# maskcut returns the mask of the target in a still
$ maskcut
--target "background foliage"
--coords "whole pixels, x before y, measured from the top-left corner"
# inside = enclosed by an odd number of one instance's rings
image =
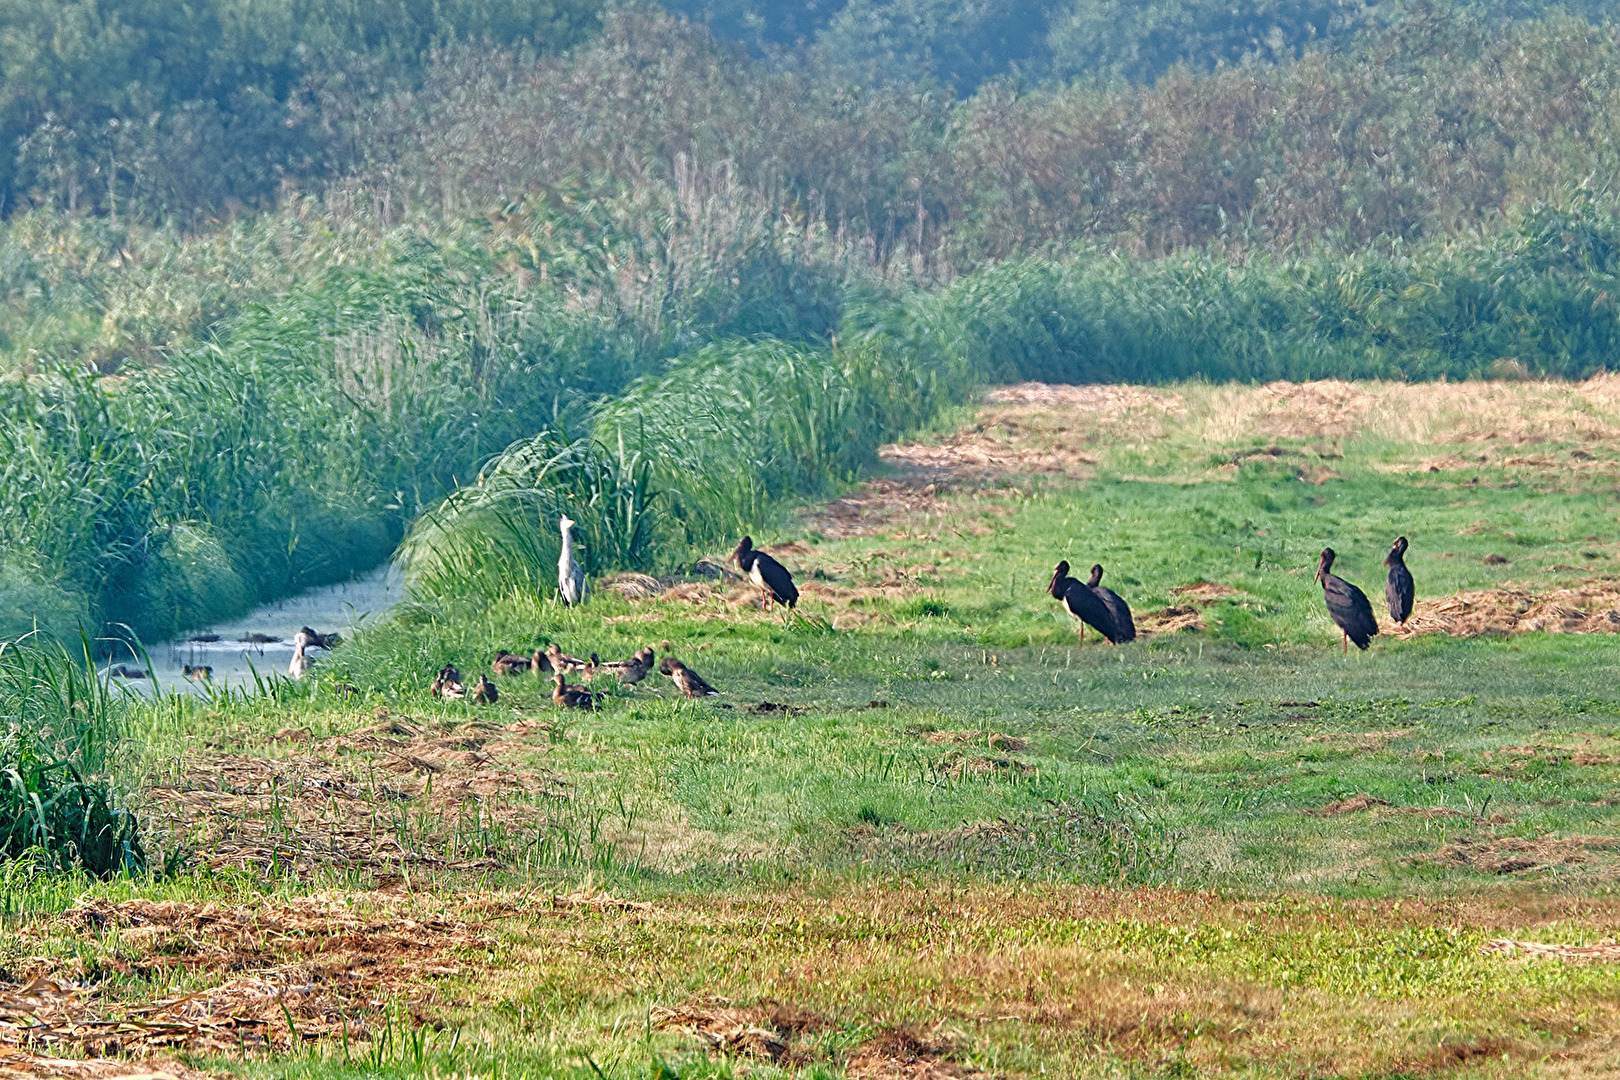
[[[211,0],[186,7],[56,1],[0,6],[0,420],[0,636],[127,623],[147,637],[183,629],[379,562],[416,524],[405,556],[437,589],[547,587],[555,515],[571,507],[593,569],[648,567],[767,520],[782,500],[827,490],[869,463],[874,448],[990,379],[1117,380],[1586,375],[1616,356],[1616,128],[1620,34],[1599,5],[1301,2],[880,0],[603,6],[592,0],[482,0],[450,5]]]

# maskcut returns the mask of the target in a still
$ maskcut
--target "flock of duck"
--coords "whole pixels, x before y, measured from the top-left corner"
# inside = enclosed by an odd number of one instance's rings
[[[532,674],[542,679],[549,672],[553,685],[552,700],[559,708],[595,710],[604,694],[591,689],[589,684],[599,675],[612,674],[622,685],[635,687],[655,668],[689,698],[715,696],[720,692],[689,666],[668,653],[670,643],[665,641],[657,648],[646,646],[624,661],[602,661],[594,651],[586,660],[565,654],[556,643],[526,656],[499,649],[490,666],[493,674],[501,676]],[[768,609],[775,603],[795,608],[800,595],[789,571],[772,556],[754,548],[750,537],[744,536],[732,554],[741,572],[763,591],[762,606]],[[481,704],[492,704],[499,699],[499,688],[480,672],[470,688],[456,666],[447,664],[440,669],[430,686],[431,694],[450,700],[468,699]],[[584,602],[588,591],[585,574],[574,555],[571,531],[576,523],[564,515],[560,520],[559,597],[571,607]],[[577,685],[567,682],[569,675],[582,675],[586,683]],[[659,660],[659,650],[667,654]]]
[[[590,689],[591,680],[608,673],[625,686],[638,686],[655,667],[689,698],[712,696],[719,692],[688,666],[667,653],[671,644],[665,640],[657,649],[649,645],[622,661],[602,661],[594,651],[586,660],[565,654],[556,643],[527,656],[499,650],[490,665],[497,676],[551,675],[553,702],[560,708],[595,710],[604,694]],[[1120,595],[1102,584],[1103,566],[1093,565],[1085,582],[1070,576],[1070,563],[1059,561],[1047,589],[1079,622],[1081,640],[1088,625],[1114,645],[1132,641],[1137,633],[1130,606]],[[1320,556],[1314,581],[1322,585],[1328,614],[1343,633],[1345,654],[1351,641],[1365,651],[1379,628],[1367,596],[1358,587],[1331,572],[1337,553],[1326,547]],[[743,575],[762,591],[762,608],[778,603],[794,609],[800,596],[791,574],[777,559],[754,547],[751,537],[744,536],[731,555]],[[1389,569],[1384,593],[1392,620],[1403,625],[1411,614],[1416,587],[1403,559],[1410,542],[1403,536],[1396,539],[1383,563]],[[559,595],[570,607],[583,602],[587,594],[586,576],[574,556],[571,530],[576,523],[565,516],[560,519]],[[498,700],[499,688],[481,672],[469,689],[459,670],[448,664],[441,668],[429,688],[435,696],[492,704]],[[295,666],[303,656],[305,630],[295,640]],[[583,675],[585,684],[569,684],[569,675]]]

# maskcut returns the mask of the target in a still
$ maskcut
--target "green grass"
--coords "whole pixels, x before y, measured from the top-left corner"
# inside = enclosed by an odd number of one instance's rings
[[[346,1005],[362,1028],[295,1047],[271,1038],[197,1064],[261,1076],[868,1074],[906,1054],[1011,1076],[1594,1076],[1609,1067],[1620,985],[1612,966],[1481,954],[1493,937],[1587,945],[1614,933],[1620,731],[1620,638],[1612,634],[1389,638],[1344,657],[1310,574],[1324,542],[1341,550],[1344,573],[1377,596],[1378,561],[1396,531],[1410,534],[1420,599],[1513,579],[1539,591],[1571,580],[1555,567],[1580,557],[1584,576],[1612,576],[1614,502],[1608,471],[1505,464],[1568,453],[1568,445],[1482,445],[1487,462],[1430,473],[1422,463],[1458,444],[1409,445],[1371,431],[1232,469],[1233,447],[1212,445],[1198,387],[1183,387],[1191,416],[1164,434],[1097,435],[1081,478],[1018,476],[967,484],[845,539],[790,525],[772,540],[806,589],[798,615],[759,612],[742,585],[631,603],[604,589],[577,611],[522,591],[411,608],[344,646],[310,679],[254,697],[172,698],[128,716],[136,733],[116,758],[163,878],[99,883],[12,875],[4,904],[18,935],[0,961],[56,964],[98,979],[97,1005],[111,1013],[184,991],[213,994],[238,970],[318,970],[322,953],[357,948],[305,926],[212,953],[192,922],[164,937],[59,917],[97,898],[215,902],[271,923],[289,909],[465,920],[471,938],[400,962],[403,982],[368,991],[363,964]],[[497,707],[431,701],[425,684],[442,662],[481,671],[497,647],[617,655],[663,640],[726,693],[716,702],[677,700],[668,686],[612,691],[600,714],[560,716],[532,677],[503,678]],[[1221,582],[1242,591],[1205,609],[1206,628],[1111,647],[1076,633],[1041,589],[1057,557],[1109,567],[1108,580],[1146,616],[1191,581]],[[779,1061],[712,1055],[657,1008],[729,1009],[788,1048]],[[1029,410],[990,410],[980,426],[1043,445],[1056,439]],[[547,898],[602,889],[652,906],[594,909]],[[295,994],[288,1015],[313,1029],[324,1013]],[[407,900],[371,891],[402,874]]]

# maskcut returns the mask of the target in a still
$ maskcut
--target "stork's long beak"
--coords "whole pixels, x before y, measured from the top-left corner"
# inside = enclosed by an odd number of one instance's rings
[[[1322,571],[1320,565],[1314,576],[1313,581],[1316,583],[1320,583],[1322,578]]]

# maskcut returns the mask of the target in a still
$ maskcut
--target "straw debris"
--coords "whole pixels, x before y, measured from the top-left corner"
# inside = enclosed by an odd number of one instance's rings
[[[1404,638],[1432,632],[1457,637],[1533,632],[1566,633],[1620,633],[1620,581],[1612,578],[1593,578],[1573,587],[1537,593],[1528,586],[1510,585],[1489,589],[1466,591],[1436,600],[1420,601],[1404,627],[1389,623],[1380,629]]]
[[[346,1029],[347,1038],[365,1040],[388,999],[405,1003],[418,1023],[437,997],[430,980],[462,973],[456,954],[492,943],[475,926],[436,915],[414,917],[404,908],[405,898],[381,893],[353,897],[320,896],[241,907],[210,902],[84,899],[63,915],[60,926],[26,925],[18,935],[37,938],[68,928],[87,939],[115,932],[112,952],[97,963],[143,975],[232,976],[213,986],[135,1004],[103,999],[92,982],[86,990],[44,974],[0,999],[0,1042],[35,1050],[92,1055],[142,1055],[165,1049],[202,1053],[284,1050]]]

